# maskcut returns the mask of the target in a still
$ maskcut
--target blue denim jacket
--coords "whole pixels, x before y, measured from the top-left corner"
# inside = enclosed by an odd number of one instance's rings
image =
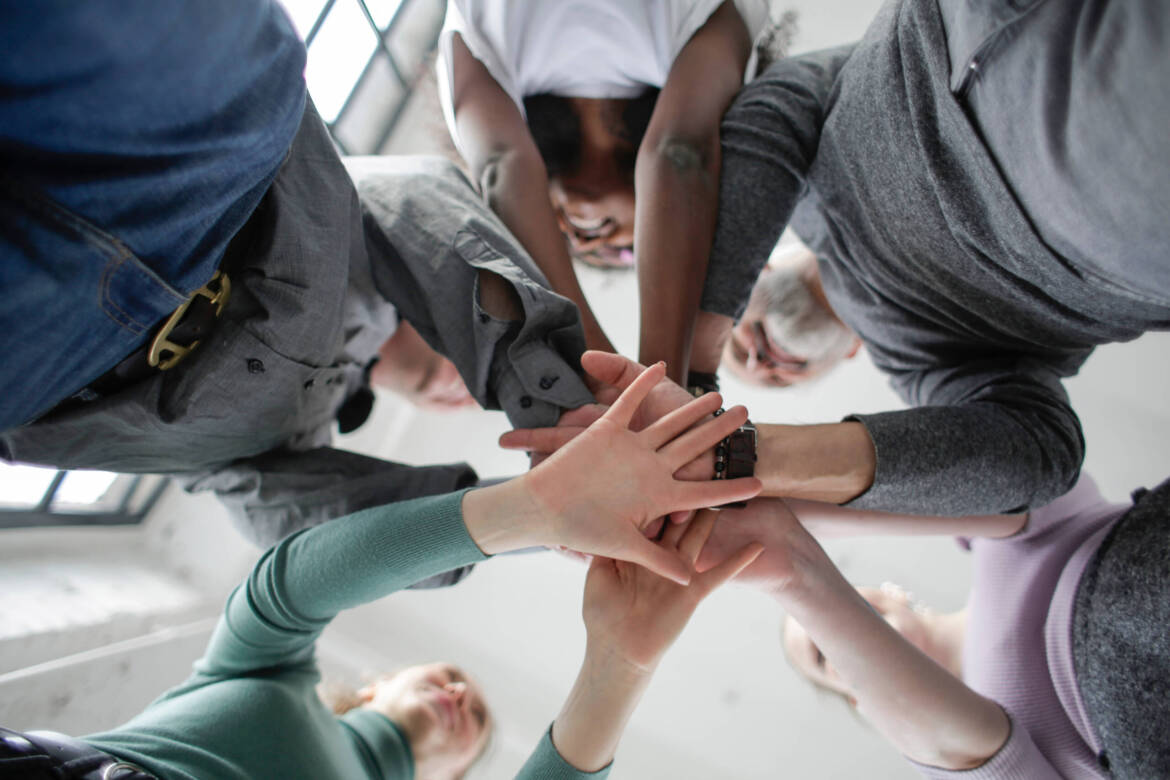
[[[211,277],[228,243],[256,207],[284,159],[305,107],[304,48],[280,6],[270,0],[185,0],[158,4],[151,0],[50,0],[39,3],[0,3],[0,205],[0,355],[0,431],[29,421],[99,376],[144,342],[153,326]]]

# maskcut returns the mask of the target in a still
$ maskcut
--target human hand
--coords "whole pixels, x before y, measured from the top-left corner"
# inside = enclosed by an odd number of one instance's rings
[[[498,442],[504,449],[520,449],[533,453],[533,464],[569,442],[605,413],[606,408],[646,370],[643,366],[621,355],[604,352],[588,351],[582,356],[581,363],[588,376],[593,378],[597,403],[566,411],[561,417],[555,427],[536,429],[518,429],[503,434]],[[641,430],[663,416],[689,403],[694,398],[688,391],[668,379],[663,379],[650,391],[632,419],[630,426],[635,431]],[[714,474],[714,455],[712,450],[702,452],[693,460],[682,467],[676,475],[679,479],[695,481],[710,480]]]
[[[819,544],[790,510],[784,500],[775,498],[755,498],[743,509],[727,509],[720,511],[714,530],[697,562],[696,570],[701,572],[716,565],[728,555],[747,544],[758,542],[765,550],[736,576],[737,581],[754,586],[779,598],[806,586],[816,579],[840,579],[840,574]]]
[[[616,653],[623,661],[642,671],[652,671],[665,652],[681,632],[699,603],[714,590],[750,566],[764,550],[759,543],[750,542],[733,551],[706,556],[711,564],[703,573],[694,575],[688,585],[679,585],[637,565],[599,557],[593,559],[586,579],[583,610],[591,653]],[[668,525],[659,544],[662,549],[674,551],[693,566],[703,551],[716,524],[716,511],[704,510],[688,523]]]
[[[539,532],[541,545],[559,544],[581,552],[637,562],[666,577],[685,583],[690,575],[689,567],[668,551],[642,536],[649,523],[676,510],[690,510],[755,496],[762,485],[754,478],[697,482],[680,481],[673,476],[685,464],[729,434],[746,419],[746,411],[741,406],[699,424],[722,403],[718,394],[709,394],[682,406],[640,431],[631,430],[630,423],[640,404],[663,378],[665,366],[658,364],[644,371],[632,382],[605,414],[547,460],[516,481],[532,503],[536,515],[547,519],[548,525]]]

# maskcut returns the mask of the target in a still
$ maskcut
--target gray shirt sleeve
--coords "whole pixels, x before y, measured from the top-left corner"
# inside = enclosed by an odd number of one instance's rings
[[[408,466],[329,447],[320,447],[303,451],[281,448],[239,460],[213,471],[178,477],[188,491],[214,490],[228,508],[237,527],[244,536],[261,548],[266,548],[295,532],[360,510],[425,496],[452,492],[476,484],[476,473],[465,463],[418,467]]]
[[[790,218],[795,204],[806,188],[804,175],[814,159],[836,76],[854,49],[851,45],[780,60],[744,88],[725,115],[721,127],[722,158],[717,223],[701,306],[703,310],[738,319],[742,314],[755,281]]]
[[[1045,504],[1068,491],[1076,481],[1084,454],[1083,433],[1056,370],[1037,359],[998,357],[993,359],[956,361],[917,371],[892,373],[892,384],[916,409],[851,416],[864,424],[874,444],[877,461],[873,486],[849,505],[857,508],[949,515],[1010,513]]]
[[[438,158],[353,158],[346,163],[357,185],[362,204],[364,226],[375,286],[436,350],[453,361],[475,399],[487,409],[503,409],[516,427],[554,426],[561,412],[593,401],[579,374],[579,358],[585,347],[578,311],[571,301],[551,291],[542,273],[452,163]],[[481,308],[478,279],[482,272],[495,273],[510,285],[523,309],[523,318],[512,322],[498,321]]]

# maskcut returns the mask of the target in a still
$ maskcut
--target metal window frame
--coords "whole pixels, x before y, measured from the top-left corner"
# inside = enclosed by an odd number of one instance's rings
[[[117,508],[113,510],[95,511],[83,509],[65,510],[55,508],[54,504],[57,492],[68,474],[69,470],[57,470],[36,507],[31,509],[0,508],[0,530],[14,528],[70,526],[118,526],[139,524],[144,520],[170,483],[169,478],[162,477],[146,496],[138,510],[130,511],[131,504],[146,475],[129,475],[130,481],[124,492]]]
[[[365,0],[351,0],[357,3],[362,14],[377,40],[377,44],[367,63],[353,84],[334,120],[327,124],[334,142],[343,155],[352,153],[334,131],[334,126],[340,123],[351,108],[358,88],[368,76],[379,55],[384,55],[395,79],[402,90],[402,97],[390,116],[375,148],[383,147],[395,129],[415,89],[415,84],[407,78],[400,63],[389,45],[388,41],[408,10],[423,0],[401,0],[384,29],[378,26]],[[338,0],[326,0],[305,38],[306,50],[310,52],[313,43],[321,29],[336,6]],[[437,44],[438,35],[426,51],[431,52]]]

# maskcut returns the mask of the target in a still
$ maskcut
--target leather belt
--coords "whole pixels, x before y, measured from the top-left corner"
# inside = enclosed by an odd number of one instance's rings
[[[120,759],[77,739],[53,732],[43,731],[21,732],[0,727],[0,775],[7,776],[7,768],[13,768],[19,777],[60,777],[75,780],[157,780],[156,776],[137,765]]]

